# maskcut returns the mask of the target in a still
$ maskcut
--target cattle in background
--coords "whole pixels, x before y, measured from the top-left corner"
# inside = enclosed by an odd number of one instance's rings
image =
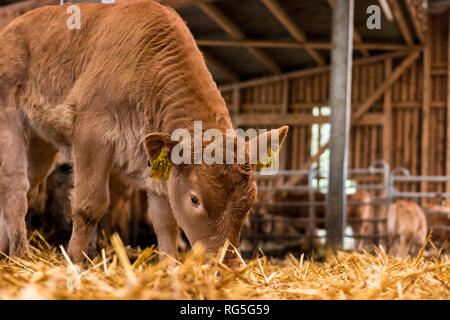
[[[350,202],[350,201],[359,202],[355,205],[349,205],[347,202],[347,223],[352,229],[353,235],[368,236],[374,235],[374,226],[372,222],[366,221],[353,221],[350,219],[361,219],[368,220],[374,218],[373,210],[370,204],[371,202],[371,197],[369,193],[365,190],[358,190],[353,194],[347,195],[347,201]],[[355,245],[355,249],[361,250],[367,245],[373,244],[373,239],[367,239],[355,237],[354,240]]]
[[[270,205],[264,206],[259,211],[266,216],[270,216],[290,218],[308,218],[310,214],[310,208],[308,204],[304,205],[288,205],[288,203],[301,202],[310,202],[310,197],[308,192],[300,191],[275,191],[262,197],[259,201],[263,203],[265,202]],[[314,207],[313,221],[314,219],[313,228],[316,229],[321,229],[325,228],[324,220],[325,216],[325,206],[321,205],[318,205]],[[293,227],[300,233],[306,233],[309,223],[305,221],[297,222],[291,221],[293,222],[289,222],[291,228]],[[325,202],[326,198],[325,194],[318,191],[314,191],[313,196],[314,202]],[[281,204],[281,206],[277,206],[276,204]]]
[[[424,245],[427,235],[427,223],[425,215],[420,207],[416,203],[402,200],[399,200],[389,206],[387,217],[387,230],[389,241],[389,254],[403,258],[406,258],[408,254],[416,255],[421,247]]]
[[[174,256],[177,252],[176,239],[178,225],[184,230],[191,243],[202,242],[208,252],[215,252],[228,240],[237,247],[243,222],[256,198],[256,188],[251,164],[219,165],[173,165],[167,182],[149,179],[148,161],[153,162],[164,149],[170,153],[175,144],[169,135],[176,129],[184,129],[193,134],[194,121],[202,121],[204,129],[214,128],[223,132],[233,128],[227,107],[188,28],[175,11],[150,0],[106,5],[96,4],[78,4],[84,16],[81,30],[66,28],[67,6],[50,6],[31,11],[13,21],[0,32],[0,187],[3,191],[0,200],[1,217],[0,234],[9,236],[1,238],[0,250],[8,249],[11,255],[22,255],[28,252],[25,222],[27,207],[27,195],[32,195],[52,167],[58,148],[72,147],[74,158],[74,190],[72,200],[73,231],[67,250],[75,263],[83,260],[82,250],[86,252],[92,232],[109,207],[108,181],[111,170],[116,170],[135,187],[146,189],[150,204],[159,210],[150,210],[160,250]],[[273,134],[280,136],[280,147],[287,133],[287,126],[263,134],[268,142]],[[240,260],[228,253],[225,260],[231,264]]]
[[[450,243],[450,230],[439,229],[442,228],[446,228],[450,227],[450,207],[446,206],[436,205],[432,205],[432,206],[424,208],[428,211],[441,211],[439,212],[434,212],[426,213],[426,218],[429,229],[433,229],[432,240],[439,245],[443,245],[446,243]]]
[[[7,25],[17,17],[24,14],[28,11],[44,6],[49,5],[54,5],[59,4],[59,0],[28,0],[26,1],[22,1],[4,6],[0,7],[0,29],[4,28]]]
[[[261,218],[281,217],[288,218],[298,218],[305,219],[309,217],[310,213],[310,206],[306,203],[310,202],[310,196],[308,192],[302,191],[276,191],[272,192],[259,192],[259,202],[269,204],[263,205],[258,210]],[[371,197],[367,191],[363,190],[359,190],[347,196],[347,201],[361,202],[360,204],[347,206],[347,217],[349,220],[347,224],[352,228],[354,234],[365,236],[373,235],[374,230],[372,222],[360,221],[353,221],[350,219],[373,219],[373,211],[370,205]],[[259,228],[260,224],[251,223],[252,215],[247,223],[247,230],[254,229],[250,232],[263,232],[273,234],[285,234],[294,230],[300,234],[306,234],[309,227],[309,221],[292,221],[287,222],[283,221],[272,223]],[[326,209],[325,205],[315,205],[313,211],[313,221],[312,226],[314,235],[317,229],[325,229],[325,225]],[[326,194],[314,190],[312,202],[325,203],[326,199]],[[355,248],[359,250],[363,248],[364,245],[372,243],[369,239],[355,238]],[[288,204],[296,202],[305,202],[306,205],[290,205]],[[287,204],[285,207],[282,203]]]

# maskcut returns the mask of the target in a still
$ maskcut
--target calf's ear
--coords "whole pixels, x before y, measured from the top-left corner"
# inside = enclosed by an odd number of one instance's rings
[[[278,153],[280,151],[284,141],[285,141],[289,127],[287,126],[282,126],[281,128],[275,129],[270,130],[254,138],[253,143],[256,138],[256,140],[257,146],[259,146],[260,140],[264,139],[267,143],[267,147],[271,147],[272,149],[277,146],[272,146],[272,136],[274,135],[278,135],[278,147],[274,151]]]
[[[247,143],[247,148],[250,153],[256,152],[255,147],[258,151],[260,147],[266,147],[268,152],[270,150],[276,153],[272,153],[272,155],[278,155],[287,135],[289,127],[288,126],[284,126],[277,129],[273,129],[262,134],[256,137]],[[253,170],[260,171],[259,164],[259,158],[258,163],[251,163]],[[270,161],[270,165],[274,165],[274,164],[278,165],[276,159],[275,162]],[[276,144],[272,146],[272,142]],[[255,157],[254,159],[250,161],[254,161]],[[274,140],[273,142],[272,137]]]
[[[159,156],[164,146],[169,149],[169,154],[172,149],[179,141],[171,141],[171,135],[165,133],[159,132],[155,132],[147,135],[144,140],[144,146],[148,159],[152,162]]]

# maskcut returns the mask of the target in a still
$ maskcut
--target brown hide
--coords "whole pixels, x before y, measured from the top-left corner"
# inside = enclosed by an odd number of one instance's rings
[[[373,219],[373,211],[370,205],[371,197],[369,193],[365,190],[359,190],[353,194],[347,196],[347,201],[353,201],[362,203],[366,203],[362,205],[357,205],[347,206],[347,219]],[[361,222],[348,220],[348,225],[352,228],[353,234],[357,235],[366,236],[373,235],[374,233],[373,223],[365,221]],[[373,239],[364,239],[355,237],[355,249],[361,250],[365,245],[373,244]]]
[[[7,25],[17,17],[33,9],[47,5],[55,5],[59,4],[59,0],[26,0],[28,1],[23,1],[16,3],[0,7],[0,30]]]
[[[438,227],[450,227],[450,207],[446,206],[434,205],[426,208],[429,210],[436,211],[440,211],[447,212],[447,214],[433,213],[428,213],[425,215],[427,222],[429,228]],[[441,230],[434,228],[432,236],[432,240],[437,243],[442,245],[446,241],[448,244],[450,241],[450,231],[445,230]]]
[[[420,207],[416,203],[402,200],[399,200],[389,206],[387,219],[388,217],[387,229],[389,240],[389,254],[403,258],[406,258],[408,254],[416,255],[426,240],[427,232],[427,223],[425,215]]]
[[[264,216],[275,216],[291,218],[309,218],[309,205],[305,206],[264,206],[258,211]],[[309,202],[310,198],[308,193],[304,192],[282,191],[278,191],[271,193],[260,193],[259,202],[276,203],[303,202]],[[369,204],[358,206],[347,206],[347,218],[362,219],[373,219],[372,209]],[[373,234],[373,230],[372,223],[368,222],[349,222],[348,224],[352,227],[354,234],[367,235]],[[313,228],[325,229],[325,224],[326,210],[325,205],[319,205],[314,207],[314,218],[321,221],[316,221]],[[361,190],[353,194],[348,196],[348,201],[370,203],[371,199],[370,195],[366,190]],[[299,233],[306,233],[308,222],[288,222],[289,226],[284,228],[278,225],[277,230],[281,233],[294,227]],[[314,194],[314,202],[318,202],[325,203],[326,199],[326,194],[316,191]],[[360,250],[364,244],[372,243],[372,241],[359,239],[355,239],[355,247]],[[274,228],[271,228],[269,232],[273,232]],[[285,225],[288,223],[277,223]]]
[[[208,252],[216,252],[228,238],[237,248],[242,224],[256,197],[256,188],[251,166],[247,164],[231,165],[174,165],[167,183],[149,179],[148,160],[153,161],[165,146],[170,151],[174,144],[169,135],[176,129],[184,129],[192,133],[194,121],[202,121],[203,129],[215,128],[224,134],[232,125],[228,110],[196,44],[184,22],[174,10],[148,0],[138,0],[114,4],[77,4],[82,13],[81,29],[69,29],[66,23],[69,16],[66,11],[69,5],[44,7],[29,12],[14,20],[0,32],[0,164],[0,188],[6,190],[0,202],[4,217],[0,222],[0,234],[8,233],[8,242],[1,241],[0,250],[8,247],[11,255],[22,255],[28,251],[24,221],[27,205],[27,195],[33,194],[50,169],[59,148],[72,147],[74,162],[74,190],[72,198],[73,229],[68,251],[75,263],[82,260],[92,232],[109,207],[110,197],[108,186],[110,172],[114,170],[135,187],[145,189],[149,196],[149,202],[153,207],[151,218],[157,234],[161,251],[176,255],[176,231],[179,225],[192,243],[203,242]],[[264,134],[269,138],[275,133],[280,135],[280,147],[289,129],[284,127]]]

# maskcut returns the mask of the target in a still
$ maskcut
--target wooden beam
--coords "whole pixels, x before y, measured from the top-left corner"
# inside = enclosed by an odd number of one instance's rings
[[[227,92],[233,90],[234,86],[238,86],[240,88],[247,88],[260,85],[268,84],[280,81],[286,79],[291,79],[305,77],[329,72],[330,69],[329,66],[319,66],[311,68],[298,70],[286,73],[280,75],[258,78],[251,80],[231,85],[225,85],[219,86],[220,92]],[[379,62],[384,60],[388,58],[398,58],[406,56],[408,52],[393,52],[389,53],[371,56],[366,58],[361,58],[353,61],[353,66],[364,65]]]
[[[422,26],[420,21],[418,15],[417,11],[413,4],[414,3],[410,0],[405,0],[406,4],[411,20],[412,20],[414,29],[420,41],[420,43],[424,43],[424,38]]]
[[[374,102],[376,102],[392,85],[411,65],[413,63],[417,60],[420,55],[420,52],[414,52],[409,55],[392,73],[382,85],[375,90],[370,97],[369,97],[361,104],[356,112],[352,116],[352,121],[354,121],[361,117],[365,112],[367,112]]]
[[[306,37],[304,33],[294,22],[276,0],[260,0],[267,8],[285,28],[292,36],[295,39],[300,43],[306,42]],[[306,50],[310,55],[317,63],[317,64],[322,66],[326,64],[325,59],[321,56],[319,52],[315,51],[314,49],[306,48]]]
[[[255,114],[241,114],[237,116],[237,122],[242,126],[276,126],[289,125],[294,126],[318,124],[325,124],[330,122],[330,118],[327,116],[315,116],[311,114],[283,114],[285,113],[277,114]],[[354,125],[371,126],[382,125],[384,121],[384,117],[382,113],[369,113],[361,117]]]
[[[208,53],[204,52],[202,52],[203,55],[208,66],[210,67],[221,74],[226,78],[232,81],[233,82],[239,82],[240,78],[238,74],[227,66],[226,66],[220,61]]]
[[[398,0],[389,0],[389,2],[391,6],[397,23],[399,27],[401,33],[405,41],[408,45],[413,45],[414,43],[411,33],[409,29],[405,18],[403,14],[400,6],[398,2]]]
[[[388,21],[393,21],[394,18],[391,10],[389,5],[387,1],[389,0],[378,0],[379,3]]]
[[[196,5],[200,3],[210,3],[215,1],[217,0],[155,0],[158,2],[167,6],[171,7],[175,9],[181,9],[187,7]]]
[[[354,28],[353,34],[353,38],[354,44],[362,44],[362,38],[358,31],[355,29]],[[371,55],[367,49],[360,49],[361,52],[364,57],[367,57]],[[333,8],[334,4],[334,0],[327,0],[331,8]]]
[[[348,149],[350,129],[351,96],[352,78],[352,57],[354,0],[336,0],[333,8],[332,23],[332,35],[333,49],[331,53],[330,91],[329,98],[331,111],[330,124],[331,129],[330,136],[330,162],[328,184],[328,192],[326,210],[326,216],[327,244],[335,249],[341,249],[343,244],[344,230],[346,222],[346,192],[345,187],[348,169]]]
[[[301,49],[317,49],[330,50],[332,47],[331,43],[327,42],[303,42],[303,43],[284,41],[266,41],[244,40],[221,40],[199,39],[196,41],[198,46],[231,47],[263,48]],[[361,43],[354,45],[354,49],[363,50],[361,49],[370,50],[383,50],[387,51],[391,50],[396,51],[414,51],[422,48],[422,46],[414,45],[407,45],[392,43]]]
[[[213,5],[208,3],[199,3],[197,6],[235,40],[241,41],[245,41],[246,37],[244,33],[238,27]],[[262,63],[271,71],[274,73],[281,73],[281,68],[268,56],[264,52],[260,50],[247,45],[244,45],[248,51]]]

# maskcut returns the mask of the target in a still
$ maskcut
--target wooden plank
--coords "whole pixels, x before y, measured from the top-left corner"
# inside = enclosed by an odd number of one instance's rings
[[[332,50],[332,45],[328,42],[302,42],[302,43],[290,41],[279,41],[257,40],[242,39],[242,40],[197,39],[196,42],[198,46],[225,47],[235,47],[258,48],[268,48],[289,49],[318,50],[316,49],[327,50]],[[419,50],[423,47],[420,45],[408,45],[393,43],[380,43],[376,42],[374,43],[362,43],[353,45],[355,50],[367,50],[400,51],[414,51]]]
[[[447,50],[447,97],[446,120],[447,118],[446,125],[446,166],[445,170],[447,176],[450,176],[450,12],[448,17],[448,27]],[[446,193],[450,192],[450,181],[446,183],[446,188],[445,186]],[[446,198],[446,204],[450,204],[450,198]]]
[[[299,150],[299,155],[298,159],[296,163],[295,169],[299,169],[301,164],[303,163],[305,156],[307,156],[307,150],[306,143],[305,143],[307,134],[307,130],[306,126],[301,126],[297,132],[297,139],[299,146],[297,146],[297,150]]]
[[[411,174],[413,175],[417,175],[418,173],[417,167],[418,163],[418,149],[420,139],[419,136],[419,110],[415,109],[413,110],[412,111],[413,120],[412,127],[412,142],[413,140],[411,154],[412,152],[411,167]],[[417,191],[416,189],[412,191]]]
[[[288,125],[297,126],[301,125],[324,124],[329,123],[330,119],[328,116],[315,116],[309,113],[286,114],[270,113],[242,113],[237,116],[236,121],[242,126],[271,126]],[[379,126],[384,124],[384,114],[376,112],[366,114],[360,118],[355,123],[351,122],[353,126]],[[274,109],[268,108],[266,112]]]
[[[404,117],[403,132],[404,142],[402,146],[403,162],[403,166],[409,170],[411,170],[410,162],[410,158],[411,146],[410,147],[411,140],[410,142],[411,137],[410,133],[411,125],[411,111],[409,110],[404,110]]]
[[[362,151],[361,136],[362,128],[358,127],[360,128],[355,128],[355,168],[360,168],[361,166],[361,149]]]
[[[200,3],[196,5],[216,23],[231,36],[234,40],[243,41],[245,42],[246,38],[245,34],[234,23],[212,4],[206,3]],[[254,48],[248,45],[244,45],[248,51],[262,63],[271,71],[274,73],[281,73],[281,68],[268,56],[262,51],[260,49]]]
[[[367,99],[368,81],[367,71],[368,65],[364,65],[366,66],[361,66],[360,71],[361,69],[361,77],[359,86],[360,88],[360,96],[363,102],[364,101]],[[352,111],[355,112],[356,112],[357,109],[356,109]]]
[[[403,133],[403,127],[404,123],[403,118],[403,112],[404,111],[401,110],[397,111],[397,116],[395,124],[396,128],[395,140],[395,144],[396,148],[395,147],[396,162],[395,166],[402,166],[402,153]]]
[[[421,151],[421,175],[429,175],[429,143],[430,125],[431,93],[431,60],[431,32],[428,27],[428,31],[426,35],[426,41],[423,58],[423,71],[424,75],[423,86],[423,98],[422,121],[422,128]],[[426,192],[428,183],[424,180],[421,184],[421,192]]]
[[[283,90],[282,93],[282,107],[281,109],[283,114],[284,114],[288,113],[290,101],[289,102],[290,92],[290,82],[288,79],[284,79],[286,80],[283,80],[282,85]]]
[[[384,111],[384,115],[383,138],[383,158],[388,164],[392,164],[392,108],[392,104],[391,89],[390,88],[385,91],[384,97],[384,106],[383,104]],[[385,62],[384,70],[385,74],[385,79],[389,78],[390,74],[392,71],[392,59],[388,58]]]
[[[276,0],[261,0],[262,2],[268,9],[285,28],[296,40],[300,43],[306,42],[306,37],[304,33],[294,22]],[[313,49],[307,48],[305,49],[309,54],[317,63],[322,66],[326,64],[325,60],[320,54],[320,53]]]

